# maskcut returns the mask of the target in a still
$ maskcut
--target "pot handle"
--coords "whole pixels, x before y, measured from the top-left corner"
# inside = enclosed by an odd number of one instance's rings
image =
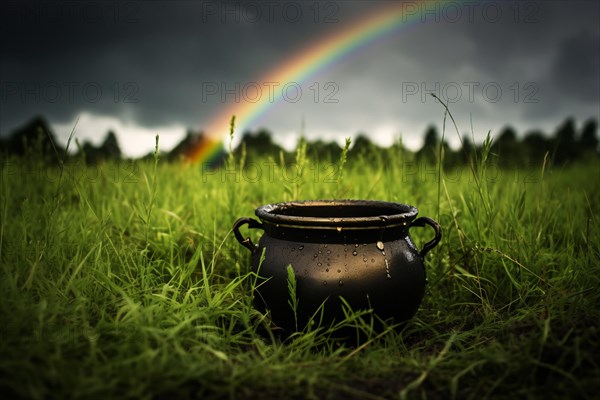
[[[253,253],[257,250],[257,245],[253,244],[253,243],[249,237],[244,238],[238,229],[243,225],[248,224],[248,228],[252,229],[253,228],[257,228],[264,229],[262,224],[254,219],[245,217],[244,217],[237,220],[234,224],[232,229],[235,237],[241,245],[247,248]]]
[[[419,227],[423,227],[427,225],[431,226],[435,232],[435,237],[430,241],[425,244],[419,254],[423,257],[438,244],[442,237],[441,228],[440,224],[428,217],[420,217],[411,223],[410,227],[416,226]]]

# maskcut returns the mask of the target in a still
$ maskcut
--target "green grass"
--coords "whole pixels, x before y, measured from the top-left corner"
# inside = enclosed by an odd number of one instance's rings
[[[502,398],[594,398],[600,389],[599,346],[600,266],[598,215],[600,207],[599,161],[555,169],[544,165],[528,170],[501,170],[493,167],[493,157],[451,172],[416,164],[409,153],[398,153],[391,164],[383,166],[366,159],[346,159],[316,165],[306,158],[306,148],[298,149],[299,168],[268,159],[248,161],[229,158],[229,169],[209,173],[197,167],[151,161],[109,163],[87,167],[75,159],[58,168],[33,159],[3,159],[0,210],[0,286],[1,292],[0,391],[20,398],[247,398],[266,399],[321,398],[368,399],[391,398],[465,399]],[[399,333],[389,330],[356,348],[326,340],[329,332],[308,331],[283,342],[274,338],[268,318],[253,309],[251,293],[256,277],[248,271],[249,253],[231,235],[231,226],[238,217],[249,216],[262,204],[298,199],[322,198],[376,199],[414,204],[423,215],[439,220],[445,232],[441,244],[427,256],[428,289],[417,315]],[[430,229],[415,229],[410,232],[420,246],[430,239]],[[333,172],[339,163],[345,164],[342,178]],[[346,325],[356,324],[357,315],[350,313]],[[255,243],[261,232],[249,232]]]

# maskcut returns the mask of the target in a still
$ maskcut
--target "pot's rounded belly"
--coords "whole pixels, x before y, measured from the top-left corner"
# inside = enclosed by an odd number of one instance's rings
[[[259,281],[255,296],[255,305],[262,310],[270,310],[273,322],[284,329],[293,330],[295,322],[289,295],[287,266],[292,265],[296,279],[297,317],[300,330],[325,302],[322,321],[326,324],[344,318],[341,296],[353,310],[370,309],[382,320],[393,318],[395,322],[405,321],[414,315],[423,297],[426,282],[423,260],[407,237],[393,241],[352,244],[303,243],[278,239],[263,234],[252,262],[253,269],[265,280]],[[264,248],[265,258],[259,269],[259,260]]]

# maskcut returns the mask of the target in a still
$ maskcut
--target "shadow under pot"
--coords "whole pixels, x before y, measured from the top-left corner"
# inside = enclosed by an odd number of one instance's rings
[[[396,324],[410,319],[416,312],[422,300],[426,284],[424,257],[441,240],[441,229],[438,223],[427,217],[416,218],[418,210],[410,205],[389,202],[360,200],[322,200],[289,202],[261,206],[254,211],[260,222],[251,218],[240,218],[234,224],[233,231],[237,240],[252,252],[250,268],[260,276],[254,294],[254,306],[262,312],[270,311],[272,322],[288,334],[305,328],[312,317],[324,327],[344,319],[343,299],[352,310],[371,310],[378,319]],[[435,237],[418,250],[408,234],[411,227],[432,226]],[[257,245],[241,234],[240,227],[245,226],[265,230]],[[296,283],[296,303],[290,297],[288,265],[292,267]]]

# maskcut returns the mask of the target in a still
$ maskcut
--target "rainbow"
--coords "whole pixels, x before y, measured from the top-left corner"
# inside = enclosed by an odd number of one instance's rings
[[[265,75],[259,82],[277,82],[282,84],[290,82],[300,83],[340,61],[344,60],[353,53],[419,20],[423,14],[417,10],[431,10],[445,2],[438,0],[423,0],[415,2],[396,2],[362,19],[348,28],[340,31],[297,53],[279,66]],[[236,129],[240,130],[250,126],[268,110],[282,99],[281,90],[275,90],[274,98],[267,95],[255,102],[236,102],[227,107],[210,122],[206,129],[206,137],[197,145],[189,151],[188,156],[193,162],[213,162],[215,158],[223,153],[224,147],[223,143],[229,132],[231,118],[234,114],[236,118]]]

